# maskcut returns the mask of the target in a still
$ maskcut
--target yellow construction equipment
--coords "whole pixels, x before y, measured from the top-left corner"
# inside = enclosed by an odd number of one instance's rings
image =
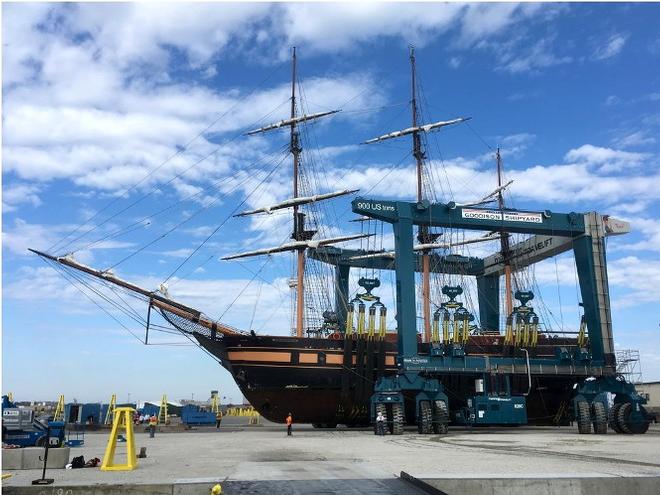
[[[137,467],[137,458],[135,450],[135,444],[133,426],[133,417],[135,410],[130,407],[117,407],[115,411],[112,428],[100,470],[107,471],[121,471],[132,470]],[[120,429],[124,430],[127,452],[125,464],[114,464],[114,458]]]
[[[107,425],[111,423],[116,407],[116,394],[113,394],[109,403],[104,422]]]
[[[166,394],[163,394],[160,405],[158,415],[158,423],[161,424],[167,424],[168,418],[168,407],[167,398]]]
[[[387,310],[385,306],[380,307],[379,331],[379,339],[384,339],[387,331],[386,326],[386,320]]]
[[[59,398],[55,411],[53,418],[53,421],[64,421],[64,409],[65,411],[64,395],[60,395]]]
[[[586,330],[587,330],[586,319],[584,315],[581,318],[577,340],[577,343],[579,347],[583,347],[585,346],[587,341]]]
[[[365,331],[365,311],[366,307],[364,303],[360,302],[358,305],[358,315],[357,332],[358,338],[362,337]]]
[[[221,410],[221,406],[220,399],[218,394],[213,394],[211,398],[211,403],[210,408],[211,412],[215,413],[216,414],[220,412]]]
[[[354,309],[353,304],[349,304],[346,319],[345,336],[348,337],[352,336],[354,329],[353,323],[354,317]]]
[[[505,333],[504,344],[507,345],[512,345],[514,340],[513,327],[513,316],[509,315],[506,320]]]

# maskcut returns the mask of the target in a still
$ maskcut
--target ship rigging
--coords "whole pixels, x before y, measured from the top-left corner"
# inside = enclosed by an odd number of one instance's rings
[[[489,380],[487,393],[526,405],[524,420],[536,424],[565,424],[571,419],[569,403],[573,400],[581,431],[585,429],[585,411],[600,410],[600,393],[617,390],[621,398],[614,423],[617,429],[643,432],[645,415],[636,394],[612,381],[615,372],[604,241],[606,236],[625,234],[630,226],[605,215],[518,210],[505,205],[503,193],[513,182],[504,180],[502,156],[496,149],[497,189],[470,202],[436,197],[434,175],[426,154],[426,136],[447,127],[468,125],[469,116],[423,123],[418,98],[418,79],[414,49],[410,49],[411,83],[411,126],[363,142],[369,145],[411,135],[413,156],[416,192],[414,203],[366,198],[387,174],[352,203],[361,233],[338,232],[340,214],[330,226],[318,207],[356,193],[357,188],[320,186],[312,173],[313,161],[303,156],[303,131],[324,118],[339,115],[340,109],[307,112],[300,96],[295,47],[291,61],[290,115],[271,124],[262,121],[239,134],[252,138],[279,129],[288,129],[288,143],[257,170],[245,169],[238,177],[222,178],[184,198],[197,200],[201,206],[158,236],[102,271],[89,267],[68,254],[57,255],[32,249],[117,322],[118,311],[145,328],[144,344],[151,344],[149,330],[182,335],[217,359],[232,375],[242,392],[266,418],[281,421],[295,403],[297,419],[325,426],[370,424],[376,409],[387,414],[394,434],[402,433],[404,422],[418,423],[420,433],[445,431],[449,421],[462,424],[474,421],[474,380]],[[257,334],[252,327],[241,331],[224,322],[180,302],[170,296],[176,273],[234,218],[267,220],[291,210],[290,238],[277,245],[222,256],[222,261],[267,256],[249,283],[257,279],[276,286],[260,275],[275,253],[290,252],[295,256],[291,286],[294,290],[292,336]],[[112,271],[231,195],[243,190],[246,195],[155,289],[150,290],[119,277]],[[544,314],[542,299],[530,272],[534,263],[573,250],[584,314],[577,330],[553,329]],[[292,158],[291,197],[260,204],[268,181],[282,173],[282,164]],[[155,193],[149,191],[79,235],[82,225],[53,247],[62,251]],[[380,272],[395,273],[396,331],[390,331],[386,305],[375,290],[382,291]],[[144,228],[154,219],[170,211],[170,206],[104,235],[79,249]],[[498,251],[470,257],[469,245],[490,246],[496,243]],[[383,246],[385,224],[393,226],[394,249]],[[504,314],[501,318],[500,277],[504,277]],[[130,302],[147,303],[146,319]],[[167,184],[174,182],[199,162],[176,174]],[[581,381],[578,399],[573,399],[575,380]],[[421,312],[416,307],[415,291],[420,290]],[[397,397],[387,408],[383,394]],[[164,325],[152,319],[152,310],[162,317]],[[598,375],[597,388],[585,378]],[[481,235],[464,236],[468,230],[482,231]],[[242,297],[245,287],[238,292],[230,306]],[[422,322],[421,332],[417,329],[418,312]],[[335,245],[353,241],[349,248]],[[524,236],[511,241],[511,233]],[[215,258],[213,253],[199,267]],[[484,207],[496,201],[497,208]],[[422,283],[414,283],[418,272]]]

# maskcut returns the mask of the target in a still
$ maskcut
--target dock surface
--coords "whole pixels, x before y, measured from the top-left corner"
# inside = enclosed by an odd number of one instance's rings
[[[578,435],[576,428],[533,427],[468,429],[450,428],[448,435],[420,435],[411,429],[401,436],[376,436],[368,429],[317,430],[307,425],[295,425],[293,435],[287,438],[284,426],[269,423],[259,426],[246,426],[224,421],[220,429],[205,427],[183,432],[157,432],[155,439],[139,429],[136,433],[136,448],[147,447],[147,458],[138,460],[138,468],[133,471],[103,472],[96,468],[48,470],[46,477],[55,479],[54,487],[81,487],[75,493],[84,493],[83,487],[98,485],[143,485],[200,486],[200,493],[208,493],[208,485],[223,480],[224,493],[378,493],[426,493],[399,478],[402,470],[419,479],[433,480],[488,479],[559,479],[566,480],[586,478],[654,478],[660,494],[660,426],[653,425],[646,435]],[[86,458],[103,457],[108,434],[100,432],[86,434],[84,446],[71,449],[71,457],[82,455]],[[36,470],[12,471],[13,476],[3,481],[3,488],[9,493],[33,493],[17,487],[26,487],[42,473]],[[121,462],[123,444],[119,444],[117,462]],[[178,493],[174,491],[147,491],[143,493]]]

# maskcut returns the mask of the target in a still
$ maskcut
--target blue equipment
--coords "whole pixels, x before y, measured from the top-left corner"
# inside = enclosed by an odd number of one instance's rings
[[[212,412],[202,410],[200,407],[192,404],[188,404],[182,408],[181,418],[183,423],[187,425],[215,425],[216,421],[216,414]]]
[[[65,422],[51,421],[47,424],[35,418],[33,410],[28,408],[18,408],[13,402],[9,401],[8,396],[2,396],[2,439],[3,443],[18,445],[22,447],[41,446],[45,446],[49,426],[50,428],[50,446],[59,447],[64,443],[65,433]]]
[[[647,400],[636,392],[634,386],[616,375],[616,369],[605,260],[605,234],[609,226],[607,218],[594,213],[529,212],[504,208],[496,209],[462,206],[455,203],[404,202],[356,198],[351,204],[354,213],[391,224],[394,230],[398,351],[398,374],[392,377],[382,377],[377,381],[371,401],[371,418],[389,408],[393,434],[402,434],[405,421],[404,398],[414,398],[416,418],[420,433],[445,430],[449,420],[447,396],[438,377],[442,374],[462,375],[467,379],[474,377],[504,377],[507,384],[504,391],[486,390],[475,386],[477,394],[467,398],[467,405],[453,414],[451,419],[464,424],[527,424],[525,396],[510,395],[510,380],[515,376],[527,378],[531,390],[533,376],[568,376],[576,379],[573,409],[579,433],[591,433],[592,423],[596,433],[607,433],[608,425],[618,433],[646,433],[651,417],[643,407]],[[573,354],[560,347],[553,357],[530,356],[527,347],[536,337],[537,317],[526,304],[533,296],[530,292],[515,294],[521,302],[516,319],[516,330],[510,355],[495,356],[464,352],[470,316],[461,320],[463,330],[449,342],[437,343],[426,356],[418,354],[415,291],[415,270],[419,261],[413,246],[413,225],[499,232],[531,234],[531,238],[523,242],[519,252],[530,253],[528,265],[570,249],[574,251],[584,314],[578,345]],[[479,265],[466,258],[463,263],[472,264],[479,289],[481,319],[497,329],[499,280],[501,260],[496,258]],[[608,412],[607,393],[615,394],[615,404]],[[583,333],[588,332],[588,349]],[[348,279],[348,269],[340,278]]]

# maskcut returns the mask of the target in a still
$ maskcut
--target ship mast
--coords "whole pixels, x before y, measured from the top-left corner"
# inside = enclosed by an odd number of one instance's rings
[[[288,125],[290,132],[290,143],[289,150],[293,158],[293,197],[285,200],[277,204],[258,208],[235,215],[241,217],[261,213],[269,214],[276,210],[284,208],[292,208],[293,214],[293,227],[291,237],[293,241],[279,246],[226,256],[221,259],[230,260],[253,256],[265,255],[287,251],[294,251],[296,255],[296,261],[294,278],[296,291],[295,306],[295,335],[303,338],[304,330],[304,291],[305,253],[308,248],[314,249],[318,247],[368,237],[369,235],[360,234],[313,240],[316,230],[305,230],[305,214],[300,210],[301,206],[315,202],[355,193],[357,190],[341,190],[328,193],[305,196],[300,196],[300,157],[302,150],[298,128],[298,124],[314,120],[337,113],[341,110],[334,110],[302,115],[297,115],[296,100],[297,68],[296,48],[293,46],[292,59],[292,74],[290,118],[255,129],[244,134],[249,136],[282,128]],[[292,278],[291,284],[292,288],[294,283]]]
[[[296,48],[293,46],[292,66],[291,109],[290,117],[292,122],[290,129],[290,151],[293,157],[293,196],[294,200],[298,198],[299,166],[299,156],[302,150],[299,143],[299,135],[296,124],[296,98],[295,94],[296,80]],[[303,337],[304,315],[304,281],[305,259],[305,248],[299,248],[296,252],[297,261],[296,266],[296,337]],[[304,214],[300,213],[298,205],[293,205],[293,233],[292,237],[295,241],[299,241],[303,240],[304,232]]]
[[[420,132],[418,129],[417,117],[416,82],[416,69],[414,48],[411,47],[410,52],[411,74],[411,96],[412,128],[415,129],[412,133],[413,141],[413,155],[416,161],[417,185],[417,202],[423,201],[423,174],[424,160],[425,156],[422,148]],[[422,311],[424,334],[424,342],[430,342],[431,338],[430,284],[430,259],[428,250],[423,250],[422,255]],[[434,242],[437,236],[430,236],[426,226],[419,226],[418,239],[421,244],[429,244]]]
[[[513,309],[512,302],[511,271],[510,257],[509,234],[505,232],[502,232],[500,238],[502,255],[504,264],[505,286],[505,302],[506,316],[510,315]],[[498,146],[496,153],[497,169],[498,187],[498,191],[497,195],[498,199],[498,205],[500,210],[504,210],[504,204],[502,178],[502,163],[501,158],[500,149]]]
[[[417,191],[417,202],[424,201],[423,187],[424,182],[424,163],[425,155],[422,145],[421,134],[433,131],[469,120],[471,117],[461,117],[445,121],[439,121],[427,124],[418,124],[418,111],[416,93],[416,69],[414,47],[410,48],[411,76],[411,100],[412,126],[406,129],[395,131],[366,141],[362,144],[371,144],[394,138],[402,137],[411,134],[413,138],[413,155],[416,161]],[[426,342],[431,341],[430,281],[430,250],[441,246],[434,244],[440,234],[431,234],[426,226],[419,226],[418,239],[422,248],[422,311],[424,326],[424,337]]]

